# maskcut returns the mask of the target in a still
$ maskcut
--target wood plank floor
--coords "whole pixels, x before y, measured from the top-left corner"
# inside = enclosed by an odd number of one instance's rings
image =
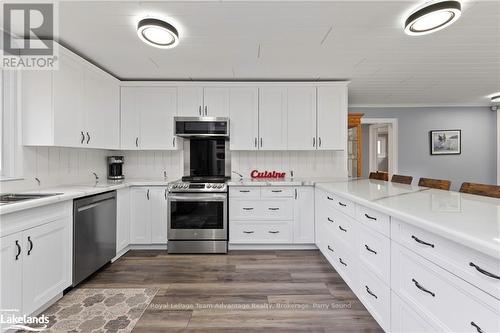
[[[303,251],[232,251],[226,255],[174,255],[161,251],[131,251],[114,263],[105,268],[84,283],[78,288],[115,288],[142,287],[159,288],[158,293],[135,327],[134,333],[175,332],[330,332],[383,332],[379,326],[318,250]]]

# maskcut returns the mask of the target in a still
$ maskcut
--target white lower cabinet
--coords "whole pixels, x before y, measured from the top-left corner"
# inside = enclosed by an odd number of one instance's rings
[[[130,244],[163,244],[167,243],[167,225],[168,209],[167,202],[166,187],[132,187],[130,190],[131,210],[130,233]]]
[[[229,242],[234,244],[314,244],[314,187],[280,187],[270,186],[268,187],[231,187],[229,193]]]
[[[16,315],[31,315],[64,291],[72,283],[72,230],[71,205],[58,205],[53,207],[49,206],[27,210],[2,216],[2,226],[3,232],[16,231],[0,238],[0,310],[11,309],[20,311]]]
[[[117,190],[117,214],[116,237],[116,253],[119,254],[123,249],[127,247],[130,242],[130,206],[131,202],[130,197],[130,188],[125,188]]]
[[[439,328],[432,326],[431,322],[427,320],[427,318],[421,316],[418,311],[417,311],[409,305],[401,300],[394,292],[391,292],[391,328],[392,332],[397,333],[401,332],[408,333],[434,333],[439,331]]]

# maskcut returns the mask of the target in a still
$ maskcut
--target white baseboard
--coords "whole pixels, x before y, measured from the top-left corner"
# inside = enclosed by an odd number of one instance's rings
[[[317,248],[315,244],[229,244],[229,250],[316,250]]]
[[[117,253],[115,257],[111,260],[112,263],[116,261],[130,250],[167,250],[167,244],[130,244]]]

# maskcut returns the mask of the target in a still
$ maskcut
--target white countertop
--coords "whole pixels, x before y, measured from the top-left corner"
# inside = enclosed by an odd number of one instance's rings
[[[47,193],[61,193],[54,196],[22,201],[14,203],[4,204],[0,206],[0,215],[6,214],[55,203],[105,192],[132,186],[166,186],[171,182],[176,180],[160,179],[127,179],[122,182],[109,182],[105,181],[92,184],[85,184],[63,185],[39,190],[23,191],[18,193],[42,194]]]
[[[318,183],[331,182],[344,182],[348,179],[345,177],[326,177],[316,178],[312,177],[308,178],[298,177],[292,178],[253,178],[245,178],[241,179],[237,178],[233,178],[229,181],[227,183],[228,186],[313,186]]]
[[[423,229],[459,243],[496,258],[500,258],[500,199],[491,198],[463,193],[425,188],[414,186],[396,184],[388,182],[364,179],[341,183],[316,184],[316,186],[326,191],[360,203]]]

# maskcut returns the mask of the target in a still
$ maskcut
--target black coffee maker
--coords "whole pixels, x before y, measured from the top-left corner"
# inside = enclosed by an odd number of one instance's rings
[[[125,178],[123,174],[123,166],[124,160],[123,156],[109,156],[107,157],[108,165],[108,174],[107,176],[108,180],[122,180]]]

